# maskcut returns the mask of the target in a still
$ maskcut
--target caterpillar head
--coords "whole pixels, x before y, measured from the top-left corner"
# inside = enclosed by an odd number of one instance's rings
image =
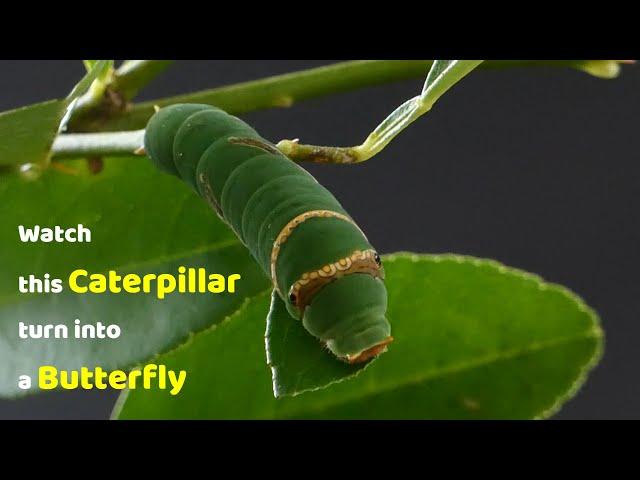
[[[385,351],[388,344],[393,340],[390,334],[390,325],[385,315],[387,307],[387,294],[383,281],[379,278],[366,274],[358,273],[342,277],[323,287],[304,310],[302,321],[304,326],[309,332],[323,341],[328,349],[339,358],[350,363],[359,363],[367,361]]]

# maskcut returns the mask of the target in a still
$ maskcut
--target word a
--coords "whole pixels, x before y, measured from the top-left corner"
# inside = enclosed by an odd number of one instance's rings
[[[184,370],[177,372],[167,369],[165,365],[147,364],[140,370],[134,370],[127,372],[120,370],[115,370],[108,373],[100,367],[96,367],[92,370],[84,366],[79,370],[59,370],[53,366],[41,366],[38,371],[38,387],[44,390],[51,390],[59,387],[66,390],[81,389],[87,390],[96,389],[103,390],[109,387],[119,390],[127,388],[134,390],[138,388],[148,389],[155,388],[162,390],[170,388],[170,395],[177,395],[184,385],[188,373]]]
[[[39,324],[26,324],[20,320],[18,327],[19,338],[24,339],[65,339],[69,338],[69,326],[62,324],[47,324],[43,325]],[[109,325],[105,325],[98,321],[95,325],[91,324],[82,325],[79,319],[75,319],[73,330],[74,338],[79,339],[103,339],[107,338],[114,339],[119,337],[121,333],[120,326],[113,324]]]
[[[35,242],[39,241],[47,243],[54,242],[60,243],[64,242],[77,243],[75,242],[86,243],[91,242],[91,231],[79,223],[77,227],[63,228],[57,225],[53,229],[36,225],[32,228],[26,228],[22,225],[18,226],[19,235],[22,242]]]

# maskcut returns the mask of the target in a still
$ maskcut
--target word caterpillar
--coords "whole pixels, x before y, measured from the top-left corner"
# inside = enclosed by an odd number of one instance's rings
[[[305,170],[292,161],[243,121],[212,106],[196,104],[178,104],[159,110],[148,122],[144,142],[145,151],[158,168],[180,178],[195,189],[233,230],[271,280],[276,291],[293,317],[301,321],[308,332],[318,338],[337,357],[350,363],[364,362],[383,352],[392,340],[389,323],[386,318],[387,294],[383,280],[384,274],[380,258],[363,233],[331,193],[322,186]]]

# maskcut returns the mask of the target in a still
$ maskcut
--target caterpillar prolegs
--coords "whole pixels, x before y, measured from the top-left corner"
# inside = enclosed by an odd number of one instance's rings
[[[306,330],[319,339],[339,358],[351,363],[365,362],[384,351],[391,340],[389,323],[386,318],[387,296],[380,258],[363,233],[331,193],[317,182],[309,173],[285,156],[243,121],[215,107],[197,104],[180,104],[161,109],[148,122],[145,137],[145,150],[157,167],[180,178],[193,187],[233,230],[272,281],[277,292],[294,318],[301,320]]]

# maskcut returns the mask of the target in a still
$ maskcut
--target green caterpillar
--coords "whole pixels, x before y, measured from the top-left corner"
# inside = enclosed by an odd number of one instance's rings
[[[215,107],[197,104],[179,104],[159,110],[148,122],[144,143],[146,152],[159,169],[179,177],[194,188],[232,229],[273,282],[274,287],[294,318],[301,320],[307,331],[322,341],[337,357],[350,363],[364,362],[386,350],[386,345],[392,341],[389,322],[386,318],[387,296],[380,258],[363,233],[331,193],[323,187],[305,170],[285,156],[243,121]]]

